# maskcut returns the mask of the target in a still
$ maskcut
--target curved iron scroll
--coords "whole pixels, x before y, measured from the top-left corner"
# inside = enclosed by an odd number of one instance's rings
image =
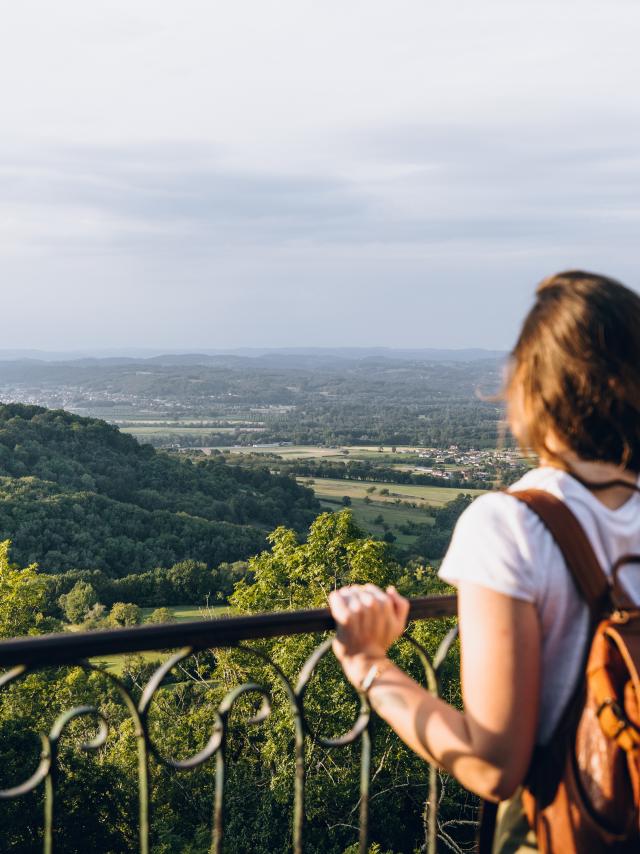
[[[252,682],[241,684],[227,693],[215,709],[213,731],[204,747],[185,760],[164,756],[155,744],[149,728],[149,714],[154,700],[170,672],[199,650],[187,645],[159,666],[148,681],[137,704],[121,679],[85,659],[65,663],[105,675],[117,690],[133,723],[138,752],[139,834],[139,852],[149,854],[149,757],[179,772],[189,771],[215,758],[216,766],[215,800],[211,847],[212,854],[221,854],[224,835],[224,797],[227,762],[226,748],[232,710],[240,697],[252,693],[263,699],[259,713],[249,720],[249,724],[263,724],[271,713],[272,693],[269,687]],[[371,743],[371,712],[365,696],[361,694],[358,714],[350,728],[339,736],[327,737],[314,731],[305,712],[305,696],[315,669],[332,648],[330,637],[315,648],[302,667],[295,685],[269,656],[260,649],[234,644],[233,647],[254,656],[269,667],[288,702],[294,733],[295,767],[292,849],[295,854],[303,854],[305,769],[304,762],[306,740],[312,740],[329,749],[338,749],[360,740],[359,853],[367,854]],[[105,714],[96,706],[80,705],[58,716],[47,734],[40,734],[41,750],[39,762],[22,783],[0,790],[0,800],[19,797],[44,785],[44,853],[52,854],[55,849],[56,789],[59,772],[58,747],[70,723],[81,716],[95,719],[97,727],[95,735],[78,746],[85,751],[97,751],[105,744],[109,733],[109,723]],[[421,662],[427,688],[437,696],[439,692],[438,674],[457,634],[454,627],[444,639],[432,661],[424,648],[408,634],[401,639],[413,647]],[[424,815],[426,852],[435,854],[437,842],[438,773],[430,766],[427,798]],[[39,662],[31,665],[18,665],[0,675],[0,689],[47,665]]]

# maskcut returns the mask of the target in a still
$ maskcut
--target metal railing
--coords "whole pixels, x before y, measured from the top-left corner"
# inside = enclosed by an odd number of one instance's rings
[[[178,760],[162,756],[150,734],[149,712],[152,701],[169,672],[195,652],[232,647],[253,654],[273,670],[289,702],[294,728],[295,772],[292,842],[293,854],[302,854],[304,837],[305,763],[305,743],[310,738],[326,748],[338,748],[360,741],[359,853],[367,854],[371,747],[370,710],[365,696],[361,695],[358,717],[349,730],[337,738],[326,738],[314,733],[305,712],[305,691],[317,665],[331,649],[331,637],[319,644],[305,662],[295,680],[289,679],[263,650],[245,646],[244,641],[323,632],[336,628],[327,608],[220,618],[182,623],[19,638],[0,642],[0,689],[37,670],[60,665],[76,665],[88,672],[102,672],[119,693],[133,722],[138,756],[139,854],[150,854],[150,757],[176,770],[191,770],[215,757],[215,797],[211,852],[221,854],[224,834],[225,779],[227,771],[226,747],[230,712],[239,698],[251,692],[263,696],[263,706],[252,722],[264,721],[270,713],[271,694],[267,687],[249,681],[228,691],[215,711],[215,727],[206,747],[187,759]],[[55,818],[56,789],[59,773],[59,741],[70,722],[91,715],[99,722],[96,735],[81,745],[84,750],[98,750],[106,741],[110,725],[106,715],[96,706],[80,705],[59,714],[48,733],[40,733],[42,748],[37,769],[22,783],[0,791],[0,801],[17,798],[44,785],[44,853],[52,854],[56,846]],[[89,660],[119,654],[179,648],[152,673],[137,702],[122,679]],[[458,631],[454,628],[444,637],[432,661],[424,648],[407,633],[406,640],[414,647],[423,667],[427,687],[434,695],[439,693],[438,674]],[[454,616],[457,610],[455,596],[417,597],[410,601],[410,621]],[[438,770],[429,766],[425,810],[425,851],[435,854],[437,844]]]

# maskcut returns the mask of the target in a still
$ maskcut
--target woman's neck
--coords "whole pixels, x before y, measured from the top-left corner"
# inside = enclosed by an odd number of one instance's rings
[[[600,484],[615,480],[621,480],[633,486],[637,486],[638,476],[634,472],[614,464],[604,462],[583,460],[570,451],[558,454],[559,459],[548,457],[541,457],[540,464],[564,469],[574,474],[587,484]],[[592,491],[593,493],[607,508],[616,510],[628,501],[633,492],[624,486],[618,485]]]

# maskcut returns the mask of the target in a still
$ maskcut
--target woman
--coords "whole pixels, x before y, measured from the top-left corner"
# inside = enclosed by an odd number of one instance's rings
[[[462,785],[489,801],[511,798],[526,777],[535,745],[548,743],[580,678],[589,637],[588,607],[577,593],[556,543],[533,511],[504,491],[478,497],[459,519],[439,576],[457,588],[462,663],[461,672],[464,713],[432,696],[390,661],[386,651],[405,629],[409,604],[391,587],[385,593],[371,585],[346,587],[330,594],[330,606],[339,629],[333,648],[351,684],[367,692],[371,706],[417,754],[454,775]],[[540,462],[511,489],[543,489],[562,499],[582,524],[605,571],[623,554],[640,553],[640,497],[636,491],[640,466],[640,297],[612,279],[572,270],[542,281],[513,351],[505,391],[509,425],[521,448],[537,453]],[[625,584],[638,596],[640,588],[625,572]],[[589,487],[615,480],[618,484],[601,490]],[[536,845],[528,833],[529,849]]]

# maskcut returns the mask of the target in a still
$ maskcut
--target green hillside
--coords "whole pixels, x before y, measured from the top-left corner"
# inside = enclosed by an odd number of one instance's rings
[[[190,558],[213,564],[245,558],[265,547],[264,533],[281,523],[303,530],[321,509],[311,490],[299,486],[292,478],[244,469],[214,457],[195,462],[172,457],[144,445],[105,422],[34,406],[0,404],[0,540],[10,538],[13,542],[12,557],[22,564],[37,561],[47,573],[82,567],[98,568],[115,577]]]

